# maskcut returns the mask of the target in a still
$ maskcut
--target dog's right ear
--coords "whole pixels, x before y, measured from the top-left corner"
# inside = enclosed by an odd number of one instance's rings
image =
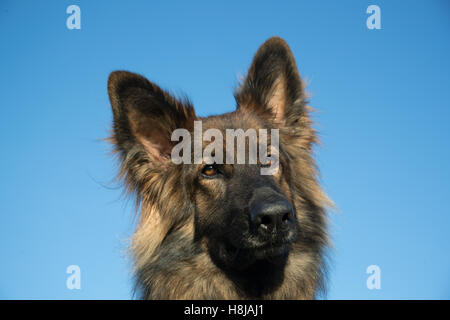
[[[193,108],[189,102],[183,102],[178,100],[165,91],[142,76],[137,74],[124,71],[115,71],[110,74],[108,81],[108,92],[114,117],[112,141],[121,155],[123,160],[137,155],[144,151],[147,157],[137,160],[141,164],[143,160],[153,164],[161,164],[169,159],[173,145],[171,138],[173,130],[183,128],[190,130],[196,117]]]
[[[238,106],[238,108],[244,111],[251,111],[267,115],[280,127],[302,128],[304,122],[308,122],[306,108],[306,95],[304,91],[304,85],[300,77],[294,56],[286,41],[278,37],[272,37],[262,44],[256,53],[247,75],[238,89],[235,95]]]

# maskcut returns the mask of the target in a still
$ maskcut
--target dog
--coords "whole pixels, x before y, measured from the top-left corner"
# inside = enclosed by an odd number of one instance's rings
[[[267,40],[256,52],[248,72],[235,91],[236,109],[229,113],[198,118],[190,101],[177,98],[140,75],[125,71],[113,71],[108,78],[108,92],[113,113],[113,127],[110,141],[120,164],[119,177],[123,182],[127,191],[135,198],[139,213],[136,230],[132,237],[130,248],[133,260],[137,294],[143,299],[314,299],[325,290],[326,254],[329,243],[327,232],[327,209],[331,202],[320,187],[313,152],[318,140],[311,118],[311,113],[305,88],[299,74],[294,56],[286,42],[277,36]],[[192,134],[201,123],[200,134],[212,129],[226,137],[228,130],[271,130],[278,134],[278,139],[270,139],[270,146],[277,144],[276,171],[272,174],[261,174],[261,169],[271,165],[273,161],[213,162],[197,157],[197,161],[180,163],[173,160],[173,151],[179,141],[173,139],[175,130]],[[184,159],[192,159],[194,151],[206,151],[208,139],[195,139],[198,147],[186,140],[180,153]],[[227,141],[226,159],[236,160],[234,156],[227,157],[238,148],[230,149]],[[249,148],[250,140],[246,135],[244,145]]]

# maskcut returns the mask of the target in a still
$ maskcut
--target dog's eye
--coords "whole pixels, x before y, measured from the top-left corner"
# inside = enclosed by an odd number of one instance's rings
[[[273,162],[274,161],[267,161],[263,163],[261,163],[261,167],[264,168],[268,168],[272,166]]]
[[[218,171],[215,165],[205,165],[202,170],[202,174],[209,177],[216,175],[218,172]]]

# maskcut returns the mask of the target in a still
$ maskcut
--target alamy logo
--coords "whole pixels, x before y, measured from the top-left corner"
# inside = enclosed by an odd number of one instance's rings
[[[367,18],[366,23],[367,28],[371,30],[376,29],[381,29],[381,11],[379,6],[375,5],[369,5],[366,11],[367,14],[372,14]]]
[[[377,265],[371,265],[367,267],[366,272],[366,273],[371,275],[366,279],[366,285],[369,290],[374,290],[372,289],[380,290],[381,288],[381,270],[379,266]]]
[[[71,275],[66,279],[66,287],[70,290],[76,289],[79,290],[81,289],[81,270],[79,266],[77,265],[69,265],[66,270],[66,273]]]
[[[172,148],[171,155],[171,159],[174,164],[192,164],[192,144],[193,146],[193,164],[200,164],[204,162],[207,164],[233,164],[236,162],[238,164],[258,164],[258,159],[261,166],[261,175],[272,175],[277,173],[279,162],[279,129],[270,129],[270,146],[269,142],[267,129],[259,129],[258,132],[254,129],[225,129],[225,140],[221,131],[212,127],[203,132],[201,121],[194,121],[194,125],[193,144],[191,134],[187,129],[177,129],[172,132],[171,141],[178,141],[179,143]],[[203,142],[211,142],[206,146],[203,150]],[[226,152],[224,158],[224,139]],[[246,156],[247,144],[248,146],[248,157]]]
[[[66,19],[66,25],[69,30],[77,29],[81,29],[81,11],[79,6],[75,5],[71,5],[67,7],[66,12],[66,13],[71,15]]]

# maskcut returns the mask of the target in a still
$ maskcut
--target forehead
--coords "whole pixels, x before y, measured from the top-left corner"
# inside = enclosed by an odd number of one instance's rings
[[[202,130],[204,131],[210,129],[217,129],[225,133],[226,129],[243,129],[244,131],[248,129],[269,129],[261,118],[254,114],[243,113],[238,111],[227,113],[222,115],[212,116],[201,118],[198,119],[202,122]]]
[[[238,110],[237,111],[221,115],[199,118],[198,120],[201,124],[201,131],[198,131],[199,124],[194,125],[194,139],[191,140],[194,145],[193,151],[195,152],[195,144],[198,143],[204,151],[208,150],[207,154],[213,156],[218,156],[219,162],[224,161],[229,164],[229,156],[234,158],[234,164],[239,163],[250,163],[255,164],[259,161],[266,162],[266,158],[267,154],[277,154],[279,146],[278,137],[278,132],[273,133],[271,128],[267,126],[264,119],[255,114],[249,113],[243,113]],[[275,150],[271,149],[275,146]]]

